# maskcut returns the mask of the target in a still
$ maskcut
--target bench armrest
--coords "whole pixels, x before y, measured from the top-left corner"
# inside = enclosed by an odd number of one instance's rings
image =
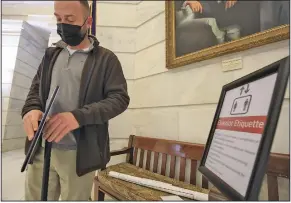
[[[113,156],[125,154],[131,153],[131,152],[133,148],[130,148],[126,147],[120,150],[115,150],[110,152],[110,155]]]

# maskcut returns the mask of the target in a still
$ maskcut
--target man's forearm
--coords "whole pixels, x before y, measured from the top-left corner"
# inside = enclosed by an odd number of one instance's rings
[[[78,122],[80,126],[96,124],[103,124],[113,118],[117,116],[126,110],[128,106],[130,100],[129,96],[125,93],[116,93],[109,96],[105,99],[99,102],[94,103],[87,105],[86,104],[83,108],[77,109],[71,112],[74,116]]]

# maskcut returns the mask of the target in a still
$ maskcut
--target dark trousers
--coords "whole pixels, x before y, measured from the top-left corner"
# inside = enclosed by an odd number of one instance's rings
[[[262,31],[273,28],[274,27],[286,24],[290,24],[289,20],[290,18],[290,2],[288,1],[261,1],[260,4],[260,27],[261,31]]]

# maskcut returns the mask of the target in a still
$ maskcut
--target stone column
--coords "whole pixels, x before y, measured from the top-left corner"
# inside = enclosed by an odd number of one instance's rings
[[[8,151],[24,147],[25,135],[22,124],[22,119],[20,113],[29,90],[30,85],[40,63],[48,44],[48,40],[50,36],[50,31],[35,25],[30,24],[25,21],[17,20],[5,20],[2,24],[3,28],[2,55],[2,113],[2,151]]]

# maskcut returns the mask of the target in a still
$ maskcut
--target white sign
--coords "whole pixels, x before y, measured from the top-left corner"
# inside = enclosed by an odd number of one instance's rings
[[[241,69],[243,68],[242,59],[243,58],[239,57],[238,58],[227,60],[222,61],[222,71],[227,72],[225,71],[230,71],[234,70]]]
[[[253,168],[256,156],[263,132],[275,84],[277,76],[277,73],[276,73],[231,90],[226,93],[219,118],[205,164],[205,166],[235,190],[243,196],[245,196],[248,185]]]

